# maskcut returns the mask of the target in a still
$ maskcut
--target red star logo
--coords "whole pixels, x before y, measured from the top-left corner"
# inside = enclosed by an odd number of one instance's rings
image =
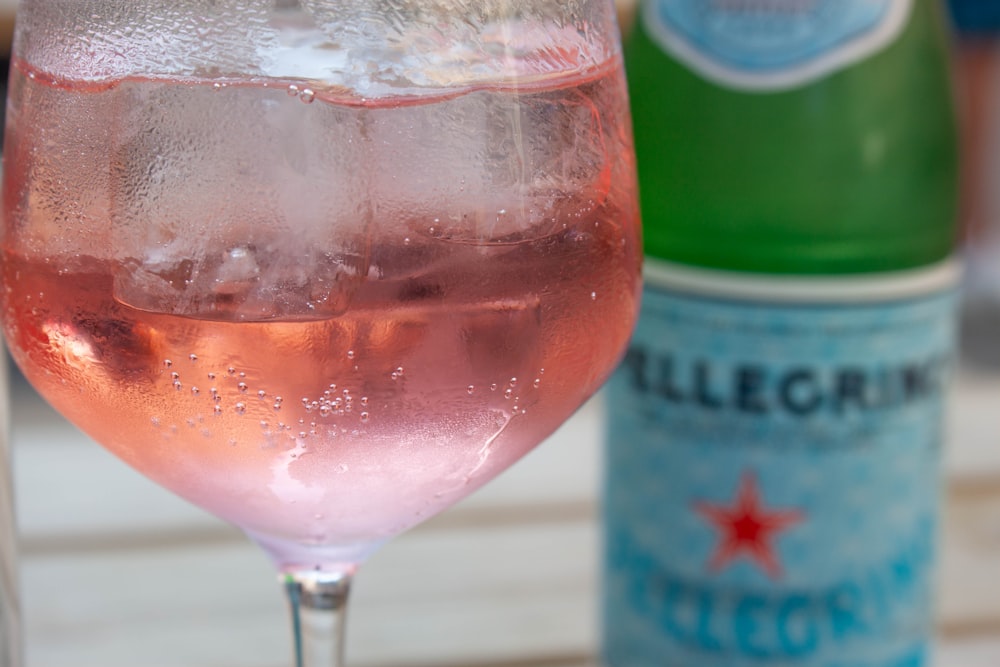
[[[775,554],[772,542],[776,534],[803,520],[805,515],[795,510],[766,510],[762,505],[755,474],[748,472],[743,474],[735,503],[732,507],[700,502],[694,503],[694,509],[720,532],[720,541],[707,567],[714,572],[720,570],[731,561],[744,554],[755,561],[770,578],[779,578],[782,574],[781,566]]]

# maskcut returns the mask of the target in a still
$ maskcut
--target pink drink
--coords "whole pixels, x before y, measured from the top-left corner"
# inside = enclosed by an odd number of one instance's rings
[[[360,561],[378,544],[457,501],[505,469],[559,426],[602,383],[622,351],[636,315],[640,257],[629,134],[618,61],[514,89],[494,85],[379,102],[272,81],[253,83],[127,79],[85,84],[51,78],[15,62],[5,159],[4,324],[11,351],[28,378],[55,407],[101,444],[154,480],[248,531],[285,567],[331,567]]]

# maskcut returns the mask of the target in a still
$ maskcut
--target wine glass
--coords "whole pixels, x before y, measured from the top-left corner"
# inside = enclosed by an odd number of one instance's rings
[[[343,615],[352,573],[379,545],[479,488],[550,434],[599,387],[619,358],[636,317],[641,257],[630,128],[612,0],[174,0],[21,0],[16,27],[4,151],[3,323],[12,354],[28,379],[59,411],[103,446],[158,483],[242,529],[270,555],[290,595],[298,665],[341,664]]]

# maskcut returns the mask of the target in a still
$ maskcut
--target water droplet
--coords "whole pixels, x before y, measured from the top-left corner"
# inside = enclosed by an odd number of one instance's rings
[[[239,392],[242,393],[246,393],[248,390],[248,385],[244,382],[239,382],[237,386]]]
[[[300,100],[307,104],[313,102],[315,98],[315,92],[308,88],[306,88],[301,91],[299,98]]]
[[[234,409],[237,414],[245,414],[246,410],[246,405],[241,402],[236,403],[236,404]]]
[[[290,84],[287,89],[287,94],[293,97],[299,95],[299,87],[294,84]]]

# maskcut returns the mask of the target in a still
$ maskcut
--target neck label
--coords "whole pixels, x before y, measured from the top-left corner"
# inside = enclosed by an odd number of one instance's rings
[[[642,21],[653,39],[666,51],[708,80],[727,87],[750,90],[779,90],[800,86],[864,59],[891,43],[900,34],[910,15],[913,0],[647,0],[642,7]]]

